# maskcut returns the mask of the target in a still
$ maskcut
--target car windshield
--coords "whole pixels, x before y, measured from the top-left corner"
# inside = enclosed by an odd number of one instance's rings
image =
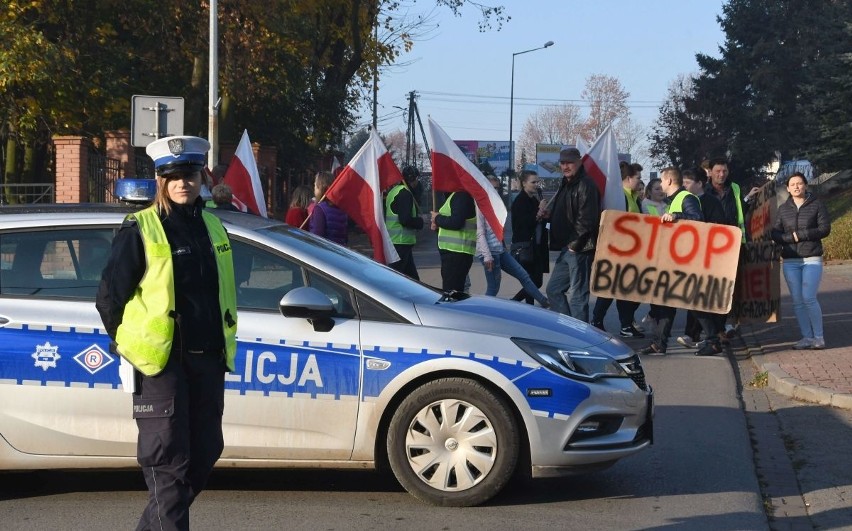
[[[274,225],[257,230],[274,239],[292,244],[293,239],[305,243],[304,247],[315,259],[314,264],[327,264],[347,271],[352,278],[374,286],[376,290],[413,303],[428,304],[437,303],[443,293],[430,286],[414,281],[408,277],[377,263],[371,259],[355,251],[342,247],[322,238],[286,225]]]

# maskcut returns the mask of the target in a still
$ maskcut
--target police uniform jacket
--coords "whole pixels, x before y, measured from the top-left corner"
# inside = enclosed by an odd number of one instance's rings
[[[178,205],[173,203],[170,214],[160,217],[164,231],[171,248],[174,267],[175,315],[176,326],[173,347],[185,350],[220,352],[226,347],[222,330],[218,291],[218,270],[213,248],[201,215],[203,202],[200,198],[192,205]],[[146,269],[146,261],[142,237],[135,221],[129,220],[124,222],[113,243],[113,252],[103,273],[97,296],[96,305],[109,336],[114,340],[124,312],[124,308],[142,279]]]

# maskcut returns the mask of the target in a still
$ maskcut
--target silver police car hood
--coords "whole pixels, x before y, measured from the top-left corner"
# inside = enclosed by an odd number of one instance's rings
[[[441,302],[434,304],[417,304],[416,309],[424,326],[442,327],[458,330],[461,322],[465,331],[510,337],[531,338],[561,343],[579,348],[589,348],[607,344],[607,350],[618,358],[633,355],[632,349],[619,340],[593,326],[560,313],[514,301],[484,296],[473,296],[464,300]]]

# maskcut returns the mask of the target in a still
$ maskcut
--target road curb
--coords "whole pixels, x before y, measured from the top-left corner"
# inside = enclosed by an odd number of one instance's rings
[[[750,359],[757,371],[767,373],[769,387],[781,394],[800,401],[822,405],[827,405],[844,409],[852,410],[852,394],[836,392],[822,387],[804,383],[798,379],[791,376],[777,363],[772,362],[760,363],[754,359],[763,355],[763,349],[751,333],[748,338],[741,336],[744,344],[741,352],[737,352],[737,359]]]

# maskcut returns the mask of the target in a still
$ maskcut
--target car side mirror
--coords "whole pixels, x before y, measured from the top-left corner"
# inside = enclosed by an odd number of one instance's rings
[[[300,287],[292,290],[283,296],[279,303],[279,309],[282,315],[286,317],[307,319],[313,326],[315,331],[322,332],[330,331],[335,324],[331,317],[335,311],[333,304],[327,296],[315,288],[311,287]]]

